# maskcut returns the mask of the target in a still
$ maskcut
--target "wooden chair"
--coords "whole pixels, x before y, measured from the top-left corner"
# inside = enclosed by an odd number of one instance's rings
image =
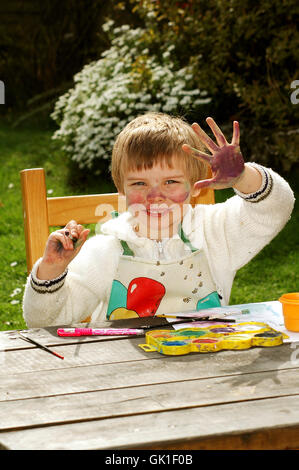
[[[60,197],[47,197],[45,174],[43,167],[34,169],[25,169],[20,172],[21,178],[25,240],[27,265],[28,272],[29,274],[36,260],[42,256],[44,251],[45,245],[50,232],[49,228],[52,226],[64,226],[71,220],[76,220],[77,223],[86,224],[102,223],[110,218],[110,213],[114,210],[120,212],[124,212],[126,208],[125,198],[116,193],[91,195]],[[199,204],[215,204],[214,189],[203,189],[199,197],[195,198],[191,201],[192,205]]]

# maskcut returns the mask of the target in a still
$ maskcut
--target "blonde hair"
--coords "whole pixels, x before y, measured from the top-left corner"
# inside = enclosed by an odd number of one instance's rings
[[[182,145],[185,143],[195,148],[203,150],[204,148],[197,135],[189,124],[182,118],[176,117],[161,113],[150,112],[136,118],[129,123],[125,127],[118,136],[115,142],[112,153],[111,173],[115,185],[119,192],[123,192],[123,176],[127,171],[151,168],[158,163],[164,164],[173,167],[173,157],[177,157],[177,161],[182,162],[184,170],[192,185],[197,181],[207,177],[208,167],[206,163],[191,156],[182,150]]]

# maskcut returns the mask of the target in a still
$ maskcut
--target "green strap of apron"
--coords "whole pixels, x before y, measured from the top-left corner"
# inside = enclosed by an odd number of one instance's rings
[[[185,234],[182,227],[182,226],[181,222],[178,227],[178,233],[182,241],[190,248],[191,252],[194,252],[199,250],[193,246],[190,241]]]
[[[120,240],[121,246],[122,244],[123,251],[123,255],[135,257],[134,253],[129,247],[126,241],[122,240]],[[112,218],[117,218],[119,214],[117,211],[112,211],[111,214]]]
[[[194,252],[198,250],[198,249],[193,246],[190,241],[185,234],[182,227],[182,226],[181,222],[178,227],[178,233],[182,241],[190,248],[191,252]],[[120,240],[123,250],[123,255],[128,256],[135,256],[134,253],[129,247],[126,241],[122,240]],[[117,211],[113,211],[111,214],[112,218],[116,218],[119,215]]]
[[[130,249],[126,241],[122,240],[120,240],[121,246],[122,244],[123,251],[123,255],[127,256],[131,256],[133,257],[135,256],[133,251]]]

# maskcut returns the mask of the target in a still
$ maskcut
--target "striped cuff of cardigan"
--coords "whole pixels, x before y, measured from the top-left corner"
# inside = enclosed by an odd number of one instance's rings
[[[37,292],[43,294],[49,293],[53,293],[59,290],[64,284],[65,280],[68,270],[66,269],[60,276],[54,279],[50,280],[41,280],[37,279],[31,272],[30,279],[30,283],[32,288]]]
[[[255,203],[259,202],[267,197],[271,193],[273,185],[273,180],[271,175],[269,171],[264,167],[255,163],[246,163],[249,165],[257,169],[260,173],[262,177],[262,182],[259,190],[253,193],[247,194],[241,192],[235,189],[234,190],[237,195],[241,197],[245,200],[249,202]]]

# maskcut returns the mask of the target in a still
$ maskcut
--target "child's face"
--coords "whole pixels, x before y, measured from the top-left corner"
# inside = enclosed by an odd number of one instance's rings
[[[176,165],[172,168],[167,165],[156,164],[151,169],[131,170],[126,173],[124,179],[124,193],[126,197],[128,210],[135,216],[136,220],[137,232],[140,236],[144,236],[155,239],[168,238],[177,232],[178,225],[182,220],[186,207],[190,202],[191,196],[195,195],[190,181],[181,165]]]

